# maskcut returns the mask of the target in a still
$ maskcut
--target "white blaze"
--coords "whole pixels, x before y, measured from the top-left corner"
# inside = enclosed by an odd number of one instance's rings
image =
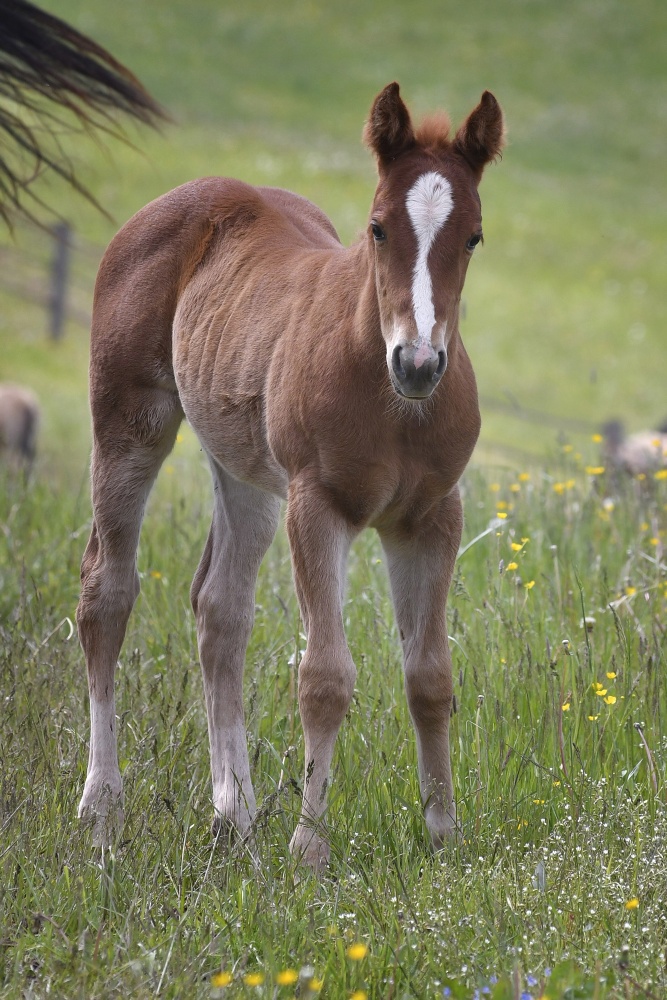
[[[415,364],[418,368],[430,356],[432,331],[436,321],[431,276],[428,266],[429,252],[439,232],[446,222],[453,208],[452,189],[447,179],[437,172],[429,172],[419,177],[407,195],[406,206],[418,243],[418,251],[413,275],[412,290],[413,309],[418,335]]]

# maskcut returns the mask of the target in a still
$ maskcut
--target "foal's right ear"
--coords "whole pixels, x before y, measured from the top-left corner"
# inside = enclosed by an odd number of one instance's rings
[[[400,96],[398,83],[394,82],[385,87],[375,99],[363,132],[364,141],[375,154],[381,163],[387,163],[415,145],[415,137],[409,112]]]

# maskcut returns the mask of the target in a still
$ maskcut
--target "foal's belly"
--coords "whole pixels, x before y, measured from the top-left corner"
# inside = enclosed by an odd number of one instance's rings
[[[189,328],[187,324],[179,323],[177,314],[173,336],[173,353],[174,373],[184,413],[206,452],[236,478],[284,498],[287,494],[288,476],[272,453],[267,440],[265,404],[265,374],[271,358],[255,359],[250,367],[239,354],[233,358],[227,357],[224,334],[212,335],[213,326]]]

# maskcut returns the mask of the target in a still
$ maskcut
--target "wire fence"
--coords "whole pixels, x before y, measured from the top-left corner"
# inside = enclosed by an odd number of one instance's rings
[[[95,275],[104,250],[76,233],[68,223],[61,221],[50,227],[40,227],[26,220],[18,225],[11,237],[6,237],[0,247],[0,292],[42,310],[45,317],[44,327],[49,336],[57,340],[65,336],[68,324],[72,323],[85,329],[89,328]]]

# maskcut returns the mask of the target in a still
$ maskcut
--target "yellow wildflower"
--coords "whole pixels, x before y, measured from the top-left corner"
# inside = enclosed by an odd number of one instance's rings
[[[224,971],[222,971],[212,976],[211,981],[212,986],[216,988],[223,988],[232,983],[233,977],[231,973]]]
[[[554,492],[560,495],[564,492],[565,488],[564,484],[561,482],[555,482],[552,487]]]
[[[497,501],[496,506],[498,511],[499,510],[506,510],[508,507],[508,503],[505,501]]]
[[[506,567],[508,571],[513,571],[517,569],[518,568],[518,564],[516,562],[512,561],[513,562],[508,563],[507,567]]]
[[[605,466],[586,466],[585,471],[588,475],[597,476],[603,474],[605,470]]]
[[[518,552],[522,550],[524,546],[525,543],[521,543],[511,542],[511,547],[513,551]]]
[[[313,992],[318,993],[322,990],[324,983],[324,979],[313,978],[308,982],[308,988]]]
[[[350,995],[350,1000],[367,1000],[368,995],[366,991],[362,990],[357,990]]]
[[[617,677],[617,673],[614,671],[606,673],[606,677],[611,680],[611,679],[615,679]]]
[[[264,974],[260,972],[254,973],[249,973],[244,976],[244,983],[248,986],[252,987],[261,986],[264,981]]]
[[[625,902],[624,906],[626,910],[633,910],[639,907],[639,899],[636,897],[634,897]]]
[[[178,433],[176,439],[176,443],[182,443],[184,439],[184,437],[182,433]]]
[[[368,948],[366,944],[362,942],[355,942],[348,947],[347,952],[347,956],[354,961],[360,961],[368,954]]]
[[[524,584],[524,588],[527,590],[531,590],[534,586],[535,584],[535,580],[531,580]]]
[[[499,492],[501,488],[500,484],[494,482],[494,483],[490,484],[490,487],[489,487],[492,492]]]
[[[573,445],[569,444],[564,444],[562,448],[563,453],[567,454],[572,452],[573,450]]]
[[[497,512],[497,517],[501,519],[506,519],[507,517],[507,513],[500,511]]]
[[[562,704],[562,711],[565,712],[570,710],[571,705],[570,701]]]
[[[588,718],[589,721],[596,721],[599,719],[599,715],[589,715]]]
[[[298,980],[298,974],[296,970],[292,969],[287,969],[279,972],[276,977],[276,981],[277,985],[291,985]]]
[[[610,694],[603,698],[603,700],[607,705],[611,705],[615,704],[617,700],[616,696]]]
[[[519,473],[518,478],[519,482],[526,482],[530,481],[530,474],[526,472],[521,472],[523,473]]]
[[[152,570],[150,573],[150,576],[155,579],[161,579],[162,573],[156,570]]]
[[[512,483],[509,488],[510,488],[510,491],[516,493],[520,491],[521,487],[519,483]]]
[[[591,438],[592,441],[597,444],[601,443],[603,439],[601,434],[597,433],[594,433]]]
[[[607,689],[601,687],[595,691],[596,695],[603,697],[607,695]]]
[[[654,476],[656,480],[663,480],[667,479],[667,469],[661,469],[656,472]]]

